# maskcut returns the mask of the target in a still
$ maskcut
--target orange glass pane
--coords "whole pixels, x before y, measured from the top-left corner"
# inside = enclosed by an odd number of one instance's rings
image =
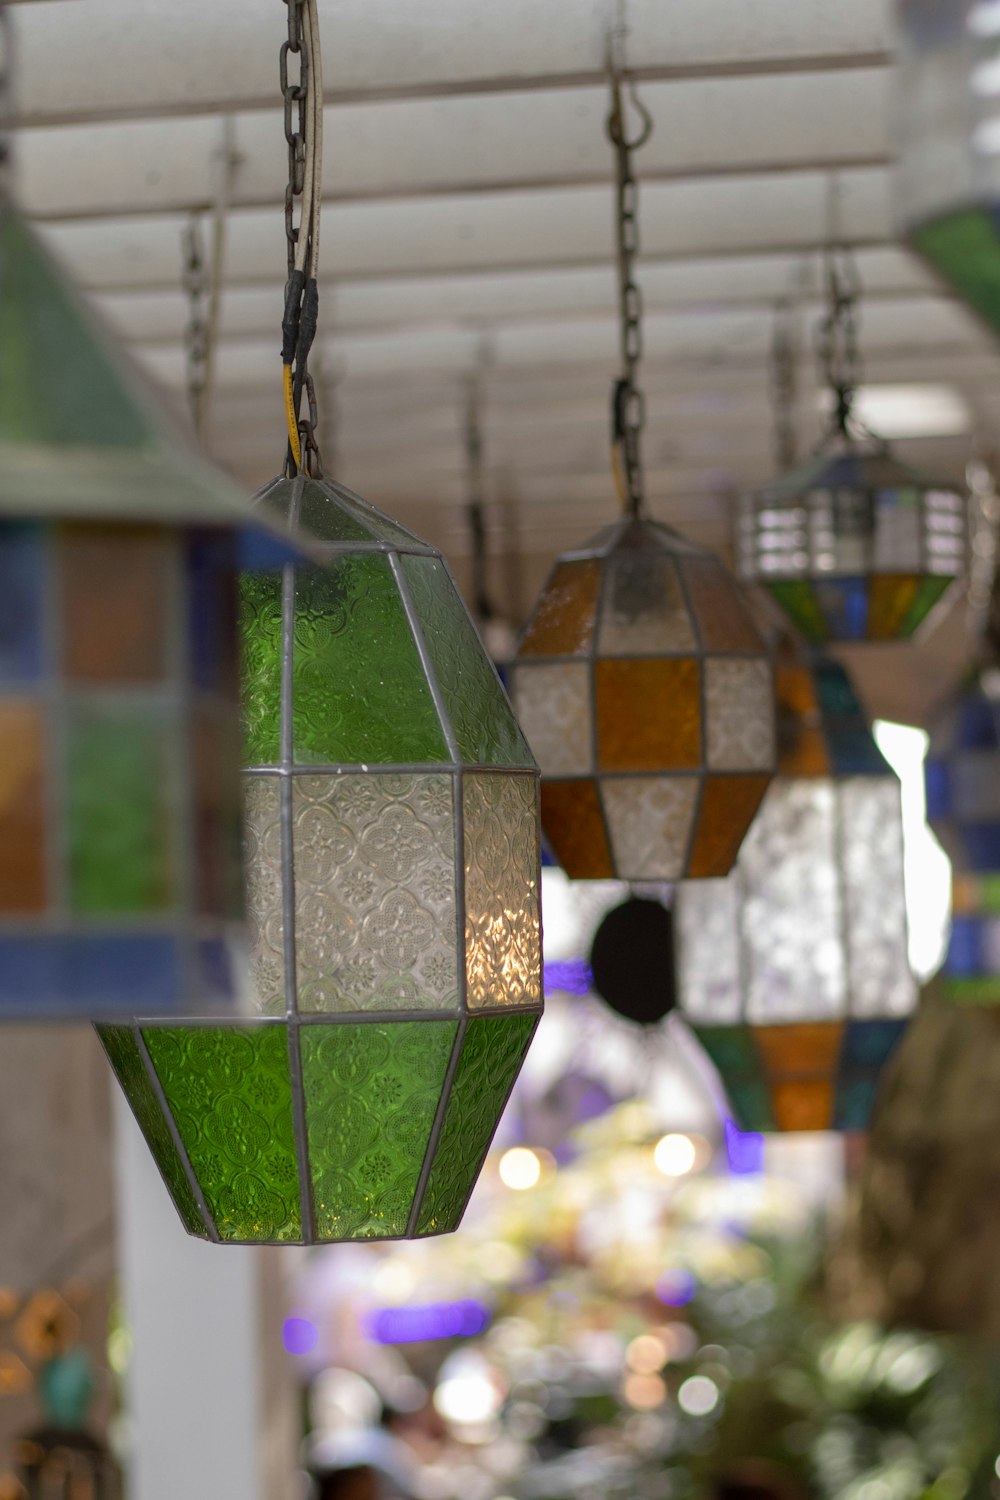
[[[837,1072],[842,1042],[843,1026],[842,1022],[815,1022],[752,1027],[753,1035],[766,1072],[773,1079],[792,1076],[819,1076],[832,1080]]]
[[[43,724],[40,708],[34,703],[0,700],[0,912],[40,912],[46,908],[45,835],[45,814],[43,780]]]
[[[702,762],[702,723],[698,660],[688,658],[640,660],[597,660],[595,689],[599,769],[615,771],[654,771],[695,768]]]
[[[834,1080],[807,1079],[775,1083],[770,1088],[773,1115],[777,1129],[785,1131],[807,1131],[828,1130],[832,1128],[834,1116]]]
[[[592,641],[600,579],[600,564],[596,559],[577,562],[562,562],[556,566],[541,596],[534,616],[517,653],[522,656],[547,656],[580,655],[587,652]]]
[[[818,729],[787,724],[782,727],[779,723],[778,746],[778,774],[791,777],[818,777],[832,774],[826,736]]]
[[[565,871],[573,879],[606,879],[615,876],[597,786],[593,780],[571,781],[543,781],[541,787],[541,821],[544,834],[554,854]]]
[[[700,628],[704,646],[709,650],[734,651],[764,651],[764,644],[741,590],[720,562],[713,559],[686,558],[681,565],[690,601]]]
[[[868,638],[874,640],[896,639],[902,634],[905,621],[915,598],[920,580],[914,575],[875,575],[869,580]]]
[[[778,714],[800,718],[820,714],[813,675],[806,664],[786,664],[779,660],[776,666],[775,686]]]
[[[750,826],[770,781],[770,777],[759,775],[733,775],[725,777],[708,777],[705,783],[688,873],[688,878],[705,878],[722,877],[731,870],[743,839]]]
[[[172,556],[170,532],[160,528],[111,524],[103,525],[68,525],[59,529],[58,568],[61,591],[64,669],[69,679],[80,682],[153,682],[165,677]]]

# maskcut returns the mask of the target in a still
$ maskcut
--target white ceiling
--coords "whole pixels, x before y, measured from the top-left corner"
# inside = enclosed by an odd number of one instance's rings
[[[494,541],[522,560],[496,572],[493,586],[517,614],[549,555],[611,518],[615,508],[607,461],[607,402],[617,349],[605,53],[614,0],[320,0],[327,91],[321,335],[312,362],[325,373],[327,445],[335,446],[338,477],[426,532],[460,562],[467,548],[462,421],[465,383],[482,359],[487,488]],[[794,292],[803,298],[803,437],[814,431],[811,348],[832,196],[864,281],[863,339],[868,382],[952,385],[985,431],[1000,412],[997,349],[961,307],[946,296],[895,241],[892,202],[892,7],[881,0],[627,0],[627,55],[656,128],[635,163],[641,182],[641,279],[646,300],[647,472],[653,511],[717,545],[725,545],[732,492],[767,476],[773,463],[768,368],[776,299]],[[231,197],[218,379],[208,445],[248,488],[267,480],[283,456],[278,341],[285,265],[281,204],[286,167],[276,73],[286,14],[280,0],[48,0],[19,6],[19,190],[32,215],[158,379],[179,394],[185,378],[181,235],[191,211],[212,206],[227,129],[240,157]],[[969,440],[927,437],[901,445],[910,459],[959,476]]]

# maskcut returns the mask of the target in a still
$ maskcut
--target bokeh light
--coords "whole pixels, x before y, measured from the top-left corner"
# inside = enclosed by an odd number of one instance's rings
[[[704,1416],[710,1414],[718,1404],[720,1392],[714,1381],[705,1376],[692,1376],[683,1382],[678,1391],[678,1403],[684,1412],[693,1416]]]
[[[658,1170],[667,1177],[681,1177],[691,1172],[696,1165],[697,1155],[695,1144],[686,1134],[671,1133],[661,1137],[654,1150],[654,1161]]]
[[[528,1191],[539,1184],[542,1174],[542,1161],[537,1153],[528,1148],[514,1147],[504,1153],[499,1164],[499,1175],[505,1186],[516,1191]]]

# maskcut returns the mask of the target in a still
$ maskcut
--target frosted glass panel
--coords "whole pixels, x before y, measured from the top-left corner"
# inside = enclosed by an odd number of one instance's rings
[[[606,778],[602,785],[605,810],[614,852],[615,865],[622,878],[629,880],[672,880],[680,877],[684,872],[699,783],[695,777],[630,777],[617,780]]]
[[[707,753],[709,766],[716,770],[766,770],[771,766],[774,756],[774,719],[772,674],[767,661],[708,658],[704,664],[705,693],[707,720]]]
[[[525,736],[544,774],[550,776],[582,774],[592,770],[593,736],[591,712],[589,664],[521,665],[512,672],[512,693],[515,709]]]
[[[694,1024],[724,1025],[741,1021],[740,958],[738,940],[738,896],[735,880],[730,877],[724,880],[691,881],[678,889],[674,910],[678,946],[683,1014]]]
[[[538,1003],[541,998],[541,942],[537,839],[537,786],[532,776],[485,774],[464,777],[465,867],[467,1000],[470,1011]]]
[[[844,839],[843,860],[851,1014],[860,1017],[907,1015],[914,1003],[915,985],[908,967],[899,782],[894,779],[853,778],[841,784],[841,814]]]

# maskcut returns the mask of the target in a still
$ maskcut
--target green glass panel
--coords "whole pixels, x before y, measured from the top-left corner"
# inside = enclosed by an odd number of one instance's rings
[[[923,580],[903,622],[900,633],[905,638],[914,634],[954,581],[951,576],[927,576]]]
[[[251,766],[272,765],[280,763],[281,615],[282,579],[280,574],[254,573],[242,575],[240,581],[240,617],[242,648],[242,703],[244,727],[244,763]]]
[[[769,581],[764,585],[775,600],[809,640],[820,641],[828,637],[828,627],[808,581],[804,580],[777,581]]]
[[[287,1031],[284,1025],[262,1025],[253,1028],[179,1027],[145,1029],[143,1036],[193,1169],[223,1240],[286,1241],[302,1238],[299,1190],[290,1086]]]
[[[961,978],[949,978],[941,981],[942,992],[950,1001],[961,1004],[982,1005],[1000,1005],[1000,975],[986,975],[977,977]]]
[[[382,554],[347,554],[325,569],[308,569],[297,571],[293,680],[294,758],[298,764],[439,762],[447,759],[447,750],[429,688],[388,559]]]
[[[460,757],[467,763],[530,766],[534,763],[495,670],[453,582],[442,562],[432,557],[402,556],[401,562],[444,704],[452,725]]]
[[[911,244],[978,314],[996,329],[1000,329],[1000,241],[991,215],[978,208],[953,212],[915,230],[911,236]]]
[[[515,1016],[479,1017],[469,1020],[448,1103],[440,1139],[420,1209],[417,1227],[418,1236],[451,1231],[458,1226],[535,1028],[537,1016],[520,1014]]]
[[[426,552],[432,551],[427,544],[359,496],[341,486],[334,486],[337,500],[346,514],[355,516],[378,540],[388,543],[394,547],[413,548]]]
[[[94,915],[155,912],[169,909],[175,902],[171,835],[178,808],[171,806],[168,792],[171,782],[166,724],[148,709],[125,710],[92,708],[80,711],[69,726],[67,740],[69,775],[68,819],[71,902],[75,911]]]
[[[733,1080],[723,1075],[727,1093],[738,1125],[745,1131],[770,1131],[776,1128],[770,1097],[767,1087],[760,1081],[745,1078]]]
[[[136,1041],[130,1028],[121,1026],[99,1026],[98,1032],[106,1053],[187,1231],[207,1238],[206,1227],[158,1100],[151,1084]]]
[[[303,1026],[299,1031],[305,1092],[310,1168],[319,1238],[339,1240],[393,1237],[405,1235],[454,1043],[458,1021],[413,1021],[387,1025],[334,1023]]]
[[[1000,874],[996,873],[981,874],[976,878],[977,882],[978,907],[985,912],[1000,912]]]
[[[321,541],[332,542],[350,542],[373,543],[379,539],[370,525],[366,525],[346,507],[333,498],[327,487],[307,480],[303,488],[297,522],[313,537]]]
[[[757,1054],[749,1028],[741,1025],[727,1026],[705,1026],[697,1025],[693,1028],[699,1042],[717,1069],[728,1078],[731,1074],[756,1075],[759,1066]]]

